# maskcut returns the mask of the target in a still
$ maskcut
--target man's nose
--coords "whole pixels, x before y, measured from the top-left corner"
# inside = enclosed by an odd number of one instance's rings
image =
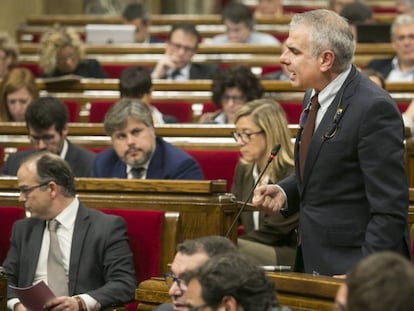
[[[170,296],[181,296],[182,294],[181,290],[178,287],[176,283],[177,282],[173,282],[173,283],[169,289],[168,293],[169,293]]]

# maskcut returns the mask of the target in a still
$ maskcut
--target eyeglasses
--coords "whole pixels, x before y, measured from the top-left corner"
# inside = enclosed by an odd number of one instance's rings
[[[54,140],[55,136],[54,134],[46,134],[44,135],[39,136],[33,135],[29,135],[29,137],[32,143],[39,144],[40,140],[42,140],[45,144],[49,144],[50,143]]]
[[[170,289],[175,282],[177,285],[182,294],[183,292],[184,294],[185,288],[183,287],[182,280],[180,279],[171,272],[165,274],[164,275],[165,282]]]
[[[51,181],[47,181],[40,184],[29,187],[26,186],[22,187],[19,188],[19,192],[24,196],[26,197],[33,191],[38,188],[40,188],[49,184]]]
[[[221,97],[221,101],[223,102],[227,102],[231,100],[235,103],[238,104],[243,104],[245,100],[245,97],[243,96],[234,96],[224,95]]]
[[[185,53],[192,53],[196,51],[196,47],[191,47],[182,45],[177,43],[170,42],[168,43],[173,49],[179,51],[177,50],[183,49]]]
[[[188,311],[198,311],[209,306],[207,305],[209,304],[205,303],[203,304],[198,306],[194,306],[190,304],[184,304],[181,306],[187,308]]]
[[[237,142],[241,141],[245,143],[249,143],[251,140],[251,138],[252,136],[264,133],[263,129],[259,131],[250,133],[246,132],[241,132],[233,131],[232,134],[233,137],[236,141]]]

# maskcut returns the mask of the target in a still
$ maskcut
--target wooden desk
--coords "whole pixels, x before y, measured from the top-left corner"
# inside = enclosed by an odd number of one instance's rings
[[[87,24],[121,24],[122,20],[120,16],[88,15],[83,14],[79,15],[51,14],[35,16],[30,16],[26,18],[26,25],[49,26],[56,24],[67,26],[83,26]],[[151,14],[151,25],[171,25],[184,22],[189,22],[198,25],[218,25],[222,24],[221,15],[217,14]],[[284,5],[286,11],[292,11],[295,7],[302,6],[303,8],[326,7],[326,1],[308,0],[303,0],[299,1],[289,1],[289,4]],[[256,24],[288,24],[292,18],[288,13],[282,16],[274,17],[264,17],[256,19]],[[390,23],[395,19],[396,13],[374,13],[373,19],[378,22],[385,22]],[[390,7],[394,6],[394,1],[371,1],[367,0],[368,5],[379,7]]]
[[[316,276],[291,272],[289,273],[278,273],[270,272],[266,274],[274,283],[276,287],[276,295],[280,304],[288,306],[294,311],[327,310],[332,311],[336,292],[343,280],[335,278],[322,276]],[[168,292],[167,286],[162,278],[153,278],[139,284],[135,294],[136,300],[140,301],[138,311],[150,311],[162,303],[171,301]]]
[[[241,44],[217,44],[213,45],[209,44],[201,43],[198,48],[197,54],[260,54],[277,56],[281,54],[281,46],[275,45],[263,45]],[[165,43],[156,43],[152,44],[133,44],[93,45],[85,44],[85,53],[94,55],[129,54],[163,54],[165,51]],[[378,54],[382,55],[387,54],[392,55],[395,53],[390,43],[357,43],[355,55],[374,55]],[[19,50],[20,54],[34,55],[39,53],[40,45],[36,43],[21,42],[19,45]]]
[[[230,226],[238,209],[238,205],[234,201],[233,195],[226,192],[226,184],[224,180],[207,181],[163,180],[138,180],[116,179],[76,178],[76,190],[79,198],[87,207],[98,208],[156,210],[161,210],[169,212],[179,212],[181,221],[177,229],[177,242],[202,236],[211,235],[224,235]],[[0,178],[0,199],[3,205],[16,206],[22,205],[18,202],[19,194],[16,177]],[[235,229],[231,237],[235,241],[236,235]]]

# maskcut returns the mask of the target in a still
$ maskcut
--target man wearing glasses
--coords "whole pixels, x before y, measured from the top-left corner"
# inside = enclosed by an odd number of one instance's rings
[[[68,112],[64,104],[54,97],[42,97],[32,102],[28,107],[25,116],[26,126],[29,132],[29,138],[34,149],[19,151],[10,155],[1,170],[2,175],[16,176],[19,167],[24,158],[39,151],[48,151],[58,155],[67,161],[76,177],[89,177],[95,157],[94,153],[80,147],[74,145],[67,139],[68,131]]]
[[[255,265],[241,254],[235,253],[228,253],[221,256],[216,256],[198,268],[184,273],[182,277],[187,286],[186,299],[186,306],[188,311],[220,310],[235,311],[287,311],[291,309],[280,306],[277,300],[275,287],[271,280],[266,277],[265,273],[261,267]]]
[[[192,269],[194,269],[202,265],[210,259],[218,255],[221,256],[227,253],[237,252],[237,248],[229,239],[219,236],[207,236],[191,240],[187,240],[177,246],[177,252],[171,266],[171,272],[166,274],[165,277],[166,282],[169,287],[169,294],[173,302],[169,303],[165,303],[159,306],[156,311],[187,311],[185,304],[186,303],[185,294],[187,288],[180,278],[183,273]]]
[[[31,214],[30,218],[23,219],[14,223],[10,249],[3,265],[7,272],[8,284],[17,287],[28,287],[40,281],[46,282],[56,297],[46,301],[43,308],[47,310],[64,310],[95,311],[114,305],[127,303],[133,300],[136,281],[131,251],[129,247],[125,221],[120,216],[106,215],[99,211],[87,208],[76,197],[74,176],[67,162],[58,156],[48,152],[32,154],[23,162],[17,173],[18,185],[20,192],[19,200]],[[8,309],[18,311],[28,310],[16,296],[13,290],[8,290]]]
[[[210,64],[192,63],[192,59],[197,51],[198,45],[201,39],[200,35],[193,24],[187,23],[173,25],[168,37],[164,56],[159,60],[152,72],[151,77],[154,79],[165,79],[181,81],[196,79],[212,79],[218,70],[217,66]]]

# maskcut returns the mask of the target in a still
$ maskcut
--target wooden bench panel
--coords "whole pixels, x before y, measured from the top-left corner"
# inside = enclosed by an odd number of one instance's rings
[[[73,14],[69,15],[63,14],[43,14],[45,15],[30,16],[26,17],[26,24],[34,26],[50,26],[57,24],[68,26],[84,26],[88,24],[122,24],[122,20],[121,16],[111,15]],[[218,25],[222,24],[222,19],[220,14],[151,14],[151,25],[171,25],[184,22],[189,22],[198,25]],[[290,1],[284,5],[284,12],[288,13],[281,16],[270,17],[261,17],[255,19],[256,24],[289,24],[291,17],[290,13],[294,13],[316,8],[327,8],[327,4],[326,0],[301,0],[299,1]],[[373,19],[378,22],[384,22],[391,23],[396,16],[395,9],[395,1],[367,0],[365,2],[371,6],[374,12]]]
[[[226,181],[197,181],[175,180],[144,180],[110,179],[76,178],[76,188],[79,199],[87,206],[93,208],[131,209],[148,210],[159,210],[167,212],[175,212],[180,214],[180,221],[177,234],[177,244],[185,239],[208,235],[224,235],[230,226],[237,211],[238,206],[232,194],[226,192]],[[19,194],[17,186],[17,179],[13,177],[3,177],[0,186],[0,199],[3,205],[19,206],[18,200]],[[232,240],[236,238],[236,230],[231,235]]]

